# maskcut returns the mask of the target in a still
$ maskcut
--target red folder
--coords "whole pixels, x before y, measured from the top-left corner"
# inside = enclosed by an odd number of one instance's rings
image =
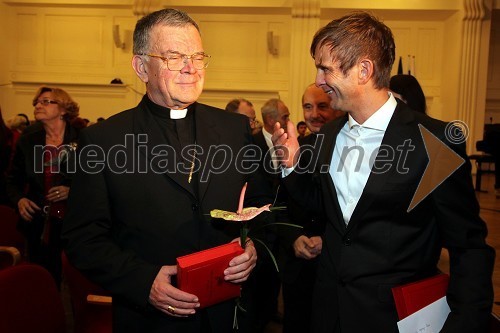
[[[177,288],[195,295],[199,298],[200,308],[202,308],[233,298],[240,296],[240,285],[225,281],[223,272],[228,266],[230,260],[244,252],[243,248],[237,242],[233,242],[177,258],[177,265],[178,269],[177,276]]]
[[[392,288],[392,291],[396,306],[399,318],[401,320],[443,297],[446,296],[449,278],[448,274],[440,274],[435,276],[400,286]]]

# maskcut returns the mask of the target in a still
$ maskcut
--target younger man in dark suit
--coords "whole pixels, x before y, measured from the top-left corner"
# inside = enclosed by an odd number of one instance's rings
[[[358,12],[334,20],[317,32],[313,39],[310,50],[317,69],[316,84],[332,97],[332,107],[347,112],[348,116],[327,124],[319,132],[325,136],[323,145],[314,152],[318,159],[314,172],[307,177],[301,177],[291,170],[296,164],[298,145],[293,124],[287,124],[287,133],[278,124],[272,139],[281,154],[286,176],[284,181],[289,191],[308,207],[314,207],[325,214],[327,219],[313,299],[312,333],[354,333],[365,332],[398,333],[398,316],[391,291],[392,287],[427,278],[438,273],[437,264],[443,246],[450,254],[450,281],[447,293],[447,301],[451,309],[441,333],[486,332],[493,299],[491,278],[495,251],[485,243],[486,226],[479,216],[479,208],[471,181],[471,168],[462,142],[458,144],[446,136],[448,124],[413,111],[401,102],[397,102],[388,89],[391,70],[395,55],[394,40],[390,28],[368,13]],[[440,149],[450,149],[464,160],[460,166],[450,171],[450,175],[428,191],[427,195],[414,206],[410,206],[424,173],[428,165],[428,157],[422,131],[429,131],[440,140]]]

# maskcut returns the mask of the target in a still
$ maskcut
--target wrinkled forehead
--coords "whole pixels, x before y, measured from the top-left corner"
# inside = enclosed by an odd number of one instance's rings
[[[203,51],[202,40],[199,31],[194,26],[190,24],[182,26],[171,26],[163,24],[158,24],[152,28],[150,36],[150,49],[153,51],[167,52],[165,51],[177,51],[189,55],[194,53]]]

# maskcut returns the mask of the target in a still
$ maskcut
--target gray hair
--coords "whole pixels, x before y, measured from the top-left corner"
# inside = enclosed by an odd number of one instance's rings
[[[261,108],[261,113],[264,120],[268,117],[270,117],[275,120],[278,118],[278,108],[280,103],[284,103],[279,99],[275,98],[272,98],[265,102],[265,103]]]
[[[173,27],[184,27],[188,25],[194,26],[199,32],[200,30],[198,24],[186,13],[176,9],[169,8],[167,9],[163,9],[149,14],[140,19],[136,24],[133,36],[133,54],[138,55],[146,54],[149,52],[150,42],[150,33],[154,26],[159,25],[159,24]]]

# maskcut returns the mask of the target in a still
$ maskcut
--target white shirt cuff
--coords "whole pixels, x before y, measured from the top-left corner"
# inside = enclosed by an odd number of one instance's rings
[[[282,178],[284,178],[291,174],[294,171],[295,167],[286,168],[282,167]]]

